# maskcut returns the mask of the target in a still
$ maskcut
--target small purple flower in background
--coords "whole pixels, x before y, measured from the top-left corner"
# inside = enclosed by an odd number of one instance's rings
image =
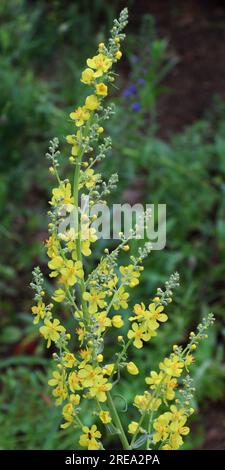
[[[133,84],[131,85],[126,88],[125,89],[122,94],[125,97],[129,97],[136,93],[137,92],[137,88],[136,85]]]
[[[145,83],[145,79],[143,78],[139,78],[137,82],[139,85],[144,85]]]
[[[139,102],[134,102],[133,104],[132,102],[131,109],[136,112],[140,111],[141,107],[141,106]]]

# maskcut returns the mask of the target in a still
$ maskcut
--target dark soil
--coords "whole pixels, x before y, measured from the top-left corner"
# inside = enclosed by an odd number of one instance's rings
[[[130,9],[131,15],[131,20],[135,28],[140,21],[140,15],[147,12],[155,16],[157,31],[160,37],[168,39],[170,49],[178,58],[179,62],[166,80],[165,84],[170,87],[171,91],[160,99],[159,105],[160,137],[167,137],[202,117],[211,105],[213,96],[218,95],[225,97],[225,0],[153,0],[149,1],[140,0]]]
[[[203,443],[200,447],[200,450],[225,450],[225,403],[219,403],[215,404],[213,403],[206,407],[201,410],[201,415],[203,423],[204,433],[205,438]]]

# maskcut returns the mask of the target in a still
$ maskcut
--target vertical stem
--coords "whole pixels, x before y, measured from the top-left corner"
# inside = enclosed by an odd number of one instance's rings
[[[78,231],[76,240],[77,258],[83,265],[82,255],[81,250],[80,227],[79,216],[79,183],[80,167],[82,159],[84,152],[83,148],[81,147],[77,156],[76,168],[75,168],[73,185],[73,189],[74,205],[77,210],[77,214],[78,228],[77,226]],[[85,291],[85,284],[83,279],[81,279],[80,284],[81,303],[82,307],[83,314],[86,321],[88,324],[89,318],[88,309],[86,301],[82,298]],[[87,137],[90,127],[92,119],[92,115],[91,115],[86,125],[84,132],[84,137]],[[76,220],[75,225],[76,227]]]
[[[107,395],[107,401],[110,412],[114,423],[119,432],[119,437],[121,441],[123,448],[123,449],[128,450],[130,449],[130,447],[127,439],[121,422],[115,406],[112,398],[110,392],[108,392]]]

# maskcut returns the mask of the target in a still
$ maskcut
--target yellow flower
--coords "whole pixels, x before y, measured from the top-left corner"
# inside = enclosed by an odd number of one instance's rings
[[[154,443],[156,443],[160,441],[164,441],[168,438],[170,430],[168,425],[169,423],[169,419],[170,419],[167,413],[165,413],[161,415],[154,421],[153,426],[154,430],[156,431],[153,435],[153,439]]]
[[[100,104],[98,99],[96,95],[90,95],[86,98],[85,105],[88,110],[92,110],[92,111],[98,108],[99,104]]]
[[[54,296],[53,294],[52,299],[56,302],[62,302],[65,298],[66,295],[63,289],[57,289],[56,291],[55,289]]]
[[[136,406],[139,410],[140,412],[144,412],[152,410],[157,410],[161,404],[162,400],[158,398],[154,398],[149,392],[145,391],[143,395],[136,395],[134,399],[134,406]]]
[[[99,53],[99,54],[90,59],[87,59],[87,65],[92,69],[96,70],[96,73],[95,71],[94,75],[96,78],[101,76],[109,70],[109,69],[112,65],[112,60],[108,58],[108,57],[101,53]]]
[[[119,268],[121,275],[122,273],[122,278],[121,280],[123,284],[127,284],[132,288],[139,284],[139,281],[140,273],[133,265],[130,265],[126,266],[122,266]]]
[[[98,307],[102,309],[103,308],[106,306],[106,301],[105,303],[104,299],[106,295],[105,292],[100,291],[93,288],[89,291],[91,292],[85,292],[83,295],[83,299],[89,302],[89,311],[92,315],[92,313],[96,313],[98,309]]]
[[[69,183],[60,183],[59,187],[52,190],[52,198],[50,204],[55,206],[60,205],[67,205],[69,210],[70,210],[74,202],[74,198],[71,194],[71,184]]]
[[[187,417],[186,416],[182,416],[179,420],[175,421],[170,424],[170,428],[172,432],[182,435],[186,435],[188,434],[190,430],[189,427],[183,425],[186,423],[187,419]]]
[[[69,427],[73,422],[75,414],[74,409],[74,407],[75,401],[77,401],[77,405],[79,403],[80,399],[79,395],[74,395],[74,397],[78,397],[79,401],[77,400],[75,400],[74,400],[73,404],[72,402],[68,403],[63,407],[62,414],[66,422],[61,425],[61,428],[65,429]]]
[[[92,356],[92,350],[91,348],[87,348],[79,351],[80,356],[83,360],[80,364],[80,368],[84,366],[89,360],[90,362],[90,360]]]
[[[181,436],[177,433],[174,433],[170,436],[169,441],[170,450],[175,450],[179,449],[182,445],[183,444],[183,440]]]
[[[168,317],[166,314],[162,313],[164,309],[164,307],[160,305],[161,306],[156,307],[155,303],[151,303],[148,308],[150,314],[152,318],[153,319],[160,322],[164,322],[167,321]]]
[[[85,367],[80,370],[79,369],[78,376],[79,380],[83,387],[83,388],[88,387],[92,387],[95,383],[95,381],[99,379],[99,375],[101,374],[101,370],[99,366],[95,368],[90,365],[86,365]]]
[[[75,406],[79,404],[80,402],[80,396],[77,394],[71,394],[69,398],[71,403],[72,403],[73,406]]]
[[[107,317],[107,313],[106,311],[102,311],[101,313],[96,314],[96,320],[99,326],[98,331],[97,329],[97,334],[100,334],[105,331],[106,328],[111,326],[111,322],[110,318]]]
[[[121,51],[117,51],[115,55],[116,59],[119,60],[120,60],[122,56],[122,52]]]
[[[33,306],[31,310],[32,310],[32,312],[35,316],[33,323],[36,324],[42,319],[45,317],[46,313],[45,309],[45,305],[42,301],[38,301],[37,306]]]
[[[99,177],[99,174],[95,174],[93,169],[91,168],[82,173],[82,180],[79,185],[79,188],[81,188],[84,186],[85,186],[89,189],[95,186],[97,181]]]
[[[105,402],[107,398],[106,393],[107,391],[111,390],[112,386],[112,384],[107,381],[107,379],[100,376],[98,376],[97,379],[94,384],[90,389],[90,395],[91,397],[95,397],[101,402]]]
[[[114,315],[112,318],[112,325],[116,328],[121,328],[124,324],[124,323],[121,316],[119,315]]]
[[[57,371],[53,371],[52,376],[52,377],[48,382],[49,385],[52,386],[56,386],[61,385],[65,383],[66,376],[64,371],[60,371],[60,373],[57,369]]]
[[[66,138],[67,143],[72,144],[70,145],[75,145],[77,143],[76,139],[74,135],[67,135]]]
[[[182,374],[183,366],[184,368],[184,363],[180,361],[180,357],[174,354],[173,354],[169,357],[171,358],[165,358],[163,362],[161,363],[160,364],[160,369],[170,376],[173,377],[178,377]]]
[[[101,447],[97,440],[101,438],[101,433],[97,430],[97,426],[96,425],[92,425],[91,428],[84,426],[81,430],[85,433],[80,436],[79,443],[82,447],[87,447],[88,450],[97,450]]]
[[[47,253],[50,258],[52,258],[58,255],[59,241],[57,239],[55,234],[53,234],[48,238],[49,239],[45,241],[45,245],[47,246]]]
[[[136,317],[131,317],[128,319],[133,320],[137,320],[142,323],[143,327],[145,327],[147,332],[151,333],[151,337],[156,335],[157,334],[153,332],[159,327],[159,325],[158,321],[162,321],[162,322],[167,320],[167,316],[166,315],[161,313],[163,309],[162,305],[156,308],[154,304],[149,305],[149,309],[147,311],[145,306],[142,302],[140,306],[140,304],[135,304],[134,308],[134,312],[136,315]]]
[[[68,379],[69,386],[71,391],[74,392],[77,390],[81,390],[81,387],[78,375],[78,373],[74,371],[70,373]]]
[[[85,84],[90,85],[94,80],[94,71],[92,69],[88,68],[87,68],[82,72],[81,81]]]
[[[188,369],[189,366],[194,363],[195,359],[194,358],[191,354],[187,354],[186,358],[185,359],[185,367]]]
[[[168,400],[173,400],[175,396],[175,393],[174,388],[176,388],[178,384],[176,379],[174,378],[170,378],[168,377],[165,382],[165,399]]]
[[[129,339],[134,339],[134,341],[133,343],[135,347],[139,349],[143,347],[143,341],[147,341],[151,338],[150,337],[149,333],[146,333],[145,330],[142,325],[138,325],[135,321],[132,325],[132,330],[129,330],[127,335]]]
[[[78,328],[75,330],[78,336],[78,339],[81,345],[83,344],[84,339],[86,335],[86,332],[84,328],[78,327],[80,328]]]
[[[135,375],[139,374],[139,370],[136,365],[132,362],[129,362],[127,365],[127,370],[131,375]]]
[[[112,363],[113,364],[108,364],[104,365],[103,372],[103,374],[110,376],[111,376],[112,373],[114,369],[114,364]]]
[[[97,84],[95,88],[96,88],[96,91],[97,95],[103,96],[107,96],[108,92],[108,88],[104,83],[100,83],[98,84]]]
[[[128,304],[127,301],[129,297],[129,295],[127,292],[126,293],[124,288],[122,285],[118,291],[115,296],[113,300],[113,307],[116,311],[117,310],[120,308],[124,309],[128,308]]]
[[[151,371],[150,376],[145,378],[145,382],[149,385],[150,385],[150,388],[154,390],[155,389],[156,389],[158,385],[162,382],[163,377],[163,373],[162,372],[156,373],[155,371]]]
[[[49,261],[48,266],[52,271],[49,276],[51,277],[55,277],[59,274],[61,266],[62,267],[64,263],[64,262],[63,258],[60,256],[55,256]]]
[[[53,322],[47,319],[45,319],[44,322],[44,326],[40,327],[39,331],[44,337],[47,341],[47,348],[49,348],[51,344],[51,341],[56,342],[59,340],[60,336],[60,332],[62,332],[66,331],[65,329],[60,323],[58,319],[54,319]]]
[[[66,385],[65,384],[61,386],[58,386],[53,390],[52,394],[56,399],[55,404],[57,405],[55,406],[61,405],[62,401],[63,401],[67,398],[68,394]]]
[[[138,423],[134,421],[132,421],[128,426],[128,433],[133,434],[135,434],[138,428]]]
[[[54,371],[52,375],[52,378],[47,383],[51,386],[56,387],[53,391],[53,396],[57,398],[56,403],[56,405],[60,405],[63,400],[66,399],[67,395],[68,395],[66,383],[66,374],[64,370],[60,371]]]
[[[109,412],[107,411],[102,410],[99,414],[99,417],[101,421],[105,424],[107,424],[111,422],[111,418]]]
[[[76,126],[79,127],[83,125],[85,121],[86,121],[90,118],[90,114],[87,109],[86,109],[84,105],[83,107],[78,107],[75,111],[70,113],[70,118],[75,121]]]
[[[67,286],[72,286],[77,282],[79,278],[82,279],[84,274],[81,261],[78,261],[74,262],[71,260],[66,260],[65,265],[64,267],[60,269],[61,276],[60,281],[62,283],[66,285]]]
[[[68,352],[63,355],[63,362],[64,366],[68,368],[72,368],[75,364],[76,363],[76,359],[74,355],[73,354]]]

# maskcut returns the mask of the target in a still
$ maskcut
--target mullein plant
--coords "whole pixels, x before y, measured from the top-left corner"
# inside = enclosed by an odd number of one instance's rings
[[[53,343],[57,351],[53,353],[54,370],[49,383],[57,406],[61,406],[64,421],[61,427],[65,429],[71,426],[80,430],[79,446],[92,450],[104,449],[102,426],[106,425],[107,431],[117,435],[124,449],[146,448],[167,450],[180,448],[183,443],[183,437],[190,432],[186,422],[194,410],[191,406],[193,387],[188,372],[189,367],[194,361],[193,353],[201,340],[207,337],[206,330],[213,321],[213,314],[204,319],[195,332],[191,332],[186,347],[174,345],[170,354],[159,363],[158,370],[149,372],[143,391],[133,399],[133,409],[128,411],[132,417],[136,414],[136,420],[131,420],[126,431],[115,403],[114,387],[125,374],[139,375],[138,365],[128,359],[131,348],[140,349],[153,338],[157,336],[158,329],[168,318],[165,307],[172,302],[174,289],[179,285],[178,273],[172,275],[163,289],[159,288],[147,306],[143,302],[134,305],[128,316],[122,315],[122,310],[128,310],[130,290],[139,285],[144,259],[150,251],[149,244],[139,249],[137,257],[131,256],[127,265],[119,265],[120,252],[129,252],[129,240],[121,233],[121,239],[114,251],[105,250],[97,266],[88,276],[85,272],[85,258],[91,256],[91,246],[97,239],[93,224],[98,214],[89,217],[81,212],[80,193],[89,195],[91,207],[97,202],[106,203],[104,198],[114,186],[116,179],[115,174],[106,184],[102,179],[101,174],[94,171],[95,164],[102,160],[112,145],[109,137],[103,138],[104,122],[111,116],[112,108],[103,104],[116,75],[111,69],[122,56],[121,44],[125,36],[122,32],[127,23],[128,13],[125,8],[114,23],[108,44],[100,43],[96,55],[87,60],[87,67],[82,71],[81,82],[91,89],[83,104],[70,113],[72,133],[65,138],[70,146],[69,161],[74,169],[73,181],[61,178],[59,168],[60,153],[57,139],[53,139],[48,156],[50,163],[50,172],[56,177],[56,186],[52,191],[49,230],[49,239],[45,242],[49,259],[50,278],[56,279],[56,287],[49,304],[45,300],[44,279],[39,267],[34,269],[32,287],[35,292],[35,304],[32,308],[34,323],[39,325],[39,330],[49,348]],[[70,308],[74,324],[71,334],[54,314],[54,305]],[[60,233],[58,227],[63,218],[72,214],[74,207],[79,213],[77,229],[71,228]],[[93,413],[93,424],[88,426],[82,413],[83,401],[92,401]],[[105,361],[104,348],[108,336],[116,336],[115,351],[110,351],[111,362]],[[135,228],[131,235],[135,236]],[[121,329],[120,334],[114,333]]]

